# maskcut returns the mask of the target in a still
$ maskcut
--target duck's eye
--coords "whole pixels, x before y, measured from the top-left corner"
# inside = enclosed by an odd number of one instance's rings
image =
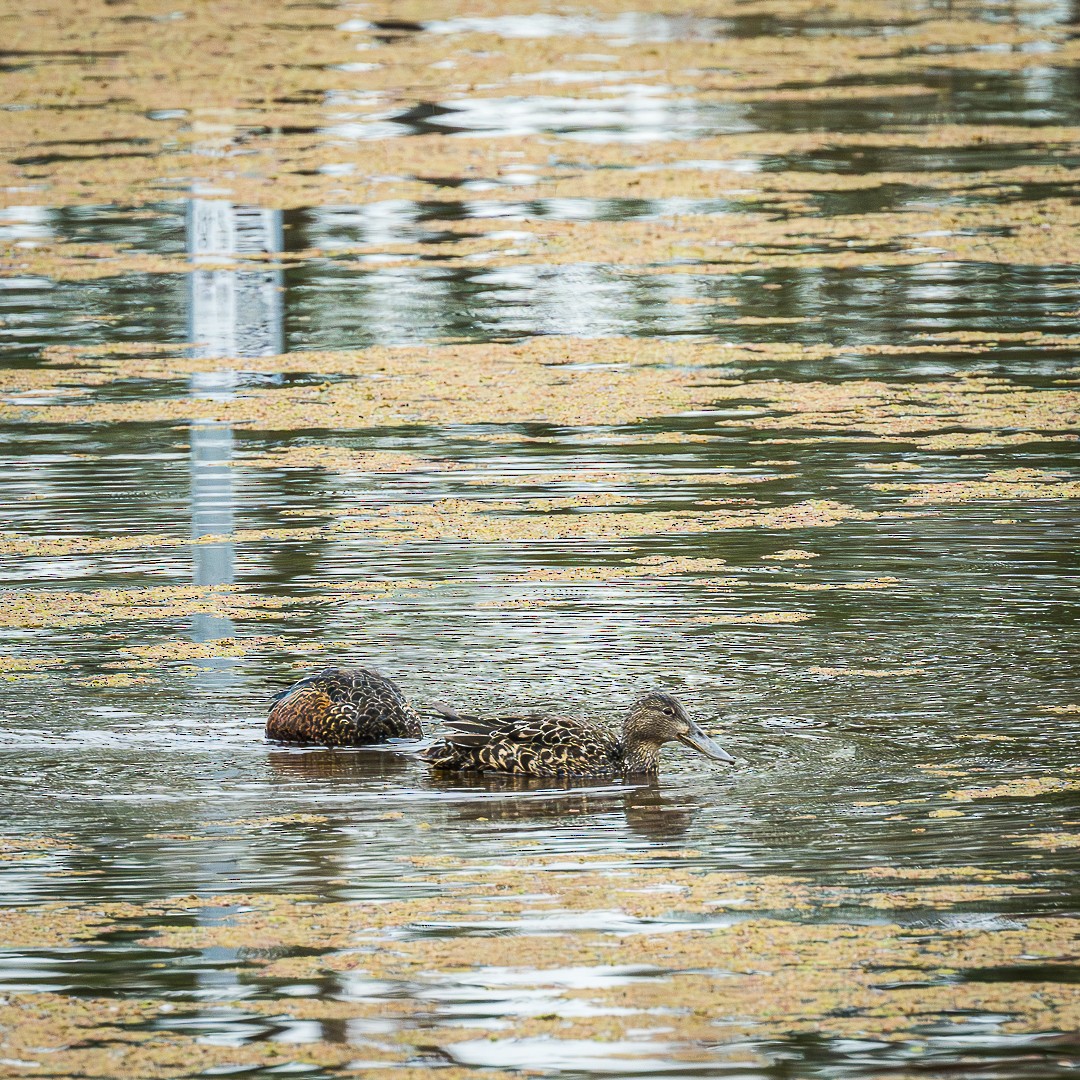
[[[675,714],[674,709],[670,708],[671,707],[667,707],[663,709],[664,714],[668,716],[674,716]]]

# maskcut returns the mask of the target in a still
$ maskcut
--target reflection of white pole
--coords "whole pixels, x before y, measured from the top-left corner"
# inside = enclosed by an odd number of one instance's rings
[[[278,252],[282,247],[281,211],[235,206],[221,200],[193,199],[189,201],[187,223],[189,257],[197,268],[190,275],[189,333],[194,357],[234,358],[277,354],[283,349],[281,271],[270,269],[242,270],[212,267],[237,255]],[[195,419],[190,428],[191,511],[192,539],[213,535],[231,536],[235,525],[235,495],[232,470],[233,434],[230,425]],[[195,585],[231,584],[235,579],[235,546],[230,539],[193,545]],[[227,400],[233,396],[237,379],[235,370],[225,369],[193,374],[190,384],[191,397],[210,401]],[[231,619],[195,614],[191,633],[195,641],[207,641],[231,635],[234,629]],[[228,667],[228,661],[202,661],[199,665],[220,675]]]
[[[190,427],[191,508],[192,539],[213,535],[230,536],[234,530],[234,494],[232,470],[230,464],[233,452],[233,435],[230,426],[198,421]],[[232,584],[235,578],[235,546],[230,540],[193,544],[194,566],[194,584],[199,585]],[[197,613],[193,618],[193,635],[195,641],[207,641],[232,635],[233,627],[230,620]]]
[[[280,270],[213,268],[213,264],[229,261],[238,255],[272,254],[282,249],[281,211],[233,206],[225,201],[194,199],[188,203],[188,255],[197,268],[191,273],[190,337],[194,344],[194,355],[202,357],[248,357],[280,353],[283,345],[281,275]]]
[[[56,235],[51,223],[52,212],[48,207],[28,206],[7,206],[0,210],[0,238],[8,243],[48,241]]]

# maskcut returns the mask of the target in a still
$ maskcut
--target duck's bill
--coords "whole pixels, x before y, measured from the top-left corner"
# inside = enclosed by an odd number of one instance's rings
[[[716,742],[702,731],[697,725],[692,724],[688,732],[678,737],[681,742],[695,749],[710,759],[731,764],[735,763],[735,758],[726,751]]]

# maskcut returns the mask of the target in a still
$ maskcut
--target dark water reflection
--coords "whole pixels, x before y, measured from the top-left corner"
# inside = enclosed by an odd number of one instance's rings
[[[318,260],[278,272],[285,293],[280,338],[286,351],[414,343],[446,338],[476,341],[540,334],[669,336],[716,335],[726,342],[789,341],[842,344],[910,343],[910,335],[951,331],[1069,333],[1074,324],[1071,312],[1080,298],[1080,273],[1071,265],[1032,267],[998,264],[929,262],[922,265],[752,271],[735,275],[643,273],[603,265],[476,267],[405,265],[379,268],[349,259]],[[187,280],[131,275],[92,283],[58,283],[26,278],[0,293],[0,348],[14,363],[31,362],[43,346],[78,340],[85,343],[155,340],[170,342],[188,341]],[[986,367],[986,357],[934,355],[884,359],[855,353],[831,365],[828,375],[882,376],[901,369],[904,375],[933,375],[969,366]],[[1042,353],[1011,343],[993,360],[995,373],[1057,376],[1070,366],[1069,354]],[[310,211],[294,218],[291,251],[301,249],[329,235],[343,211]],[[176,392],[167,384],[118,383],[95,392],[98,401]],[[747,316],[799,320],[774,326],[743,323]],[[293,370],[277,377],[295,381],[308,378],[300,355]],[[229,378],[250,385],[268,377],[243,373]],[[531,216],[528,208],[501,208],[512,228],[513,213]],[[823,196],[822,208],[834,209],[843,196]],[[785,373],[816,376],[816,370],[787,366]],[[210,380],[203,390],[228,389]]]
[[[1075,70],[1033,66],[1018,74],[927,70],[902,84],[925,86],[925,95],[892,95],[889,81],[838,85],[848,89],[835,100],[798,102],[712,103],[674,97],[671,88],[652,86],[625,88],[620,96],[610,93],[598,99],[533,96],[452,100],[420,106],[388,119],[405,134],[450,133],[484,134],[490,137],[554,133],[595,141],[647,141],[676,137],[688,140],[757,131],[861,133],[881,130],[897,124],[916,126],[943,124],[993,124],[1056,125],[1076,123],[1080,115],[1080,84]]]
[[[893,35],[949,13],[994,23],[1013,23],[1027,27],[1044,27],[1080,22],[1073,4],[1061,1],[1039,5],[955,3],[951,0],[937,2],[897,4],[895,17],[886,22],[869,19],[845,19],[825,10],[784,17],[772,12],[723,17],[629,11],[606,17],[544,13],[462,17],[424,22],[352,20],[340,28],[354,32],[383,31],[384,40],[421,33],[444,35],[463,33],[492,34],[507,38],[576,37],[594,35],[620,43],[703,40],[739,38],[830,35],[872,36]]]

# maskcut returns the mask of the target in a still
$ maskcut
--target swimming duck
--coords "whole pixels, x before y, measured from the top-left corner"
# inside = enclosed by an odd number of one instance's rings
[[[434,708],[445,720],[453,732],[420,754],[434,769],[452,771],[491,772],[548,777],[589,777],[654,775],[658,772],[660,749],[665,742],[678,740],[716,761],[731,763],[736,760],[700,729],[671,695],[652,691],[638,698],[626,714],[621,736],[588,721],[560,716],[537,714],[484,717],[462,715],[444,707]]]
[[[266,727],[266,737],[274,741],[332,746],[359,746],[381,743],[393,738],[420,738],[423,734],[420,716],[394,682],[376,671],[366,668],[345,669],[338,667],[328,667],[301,680],[274,696]]]

